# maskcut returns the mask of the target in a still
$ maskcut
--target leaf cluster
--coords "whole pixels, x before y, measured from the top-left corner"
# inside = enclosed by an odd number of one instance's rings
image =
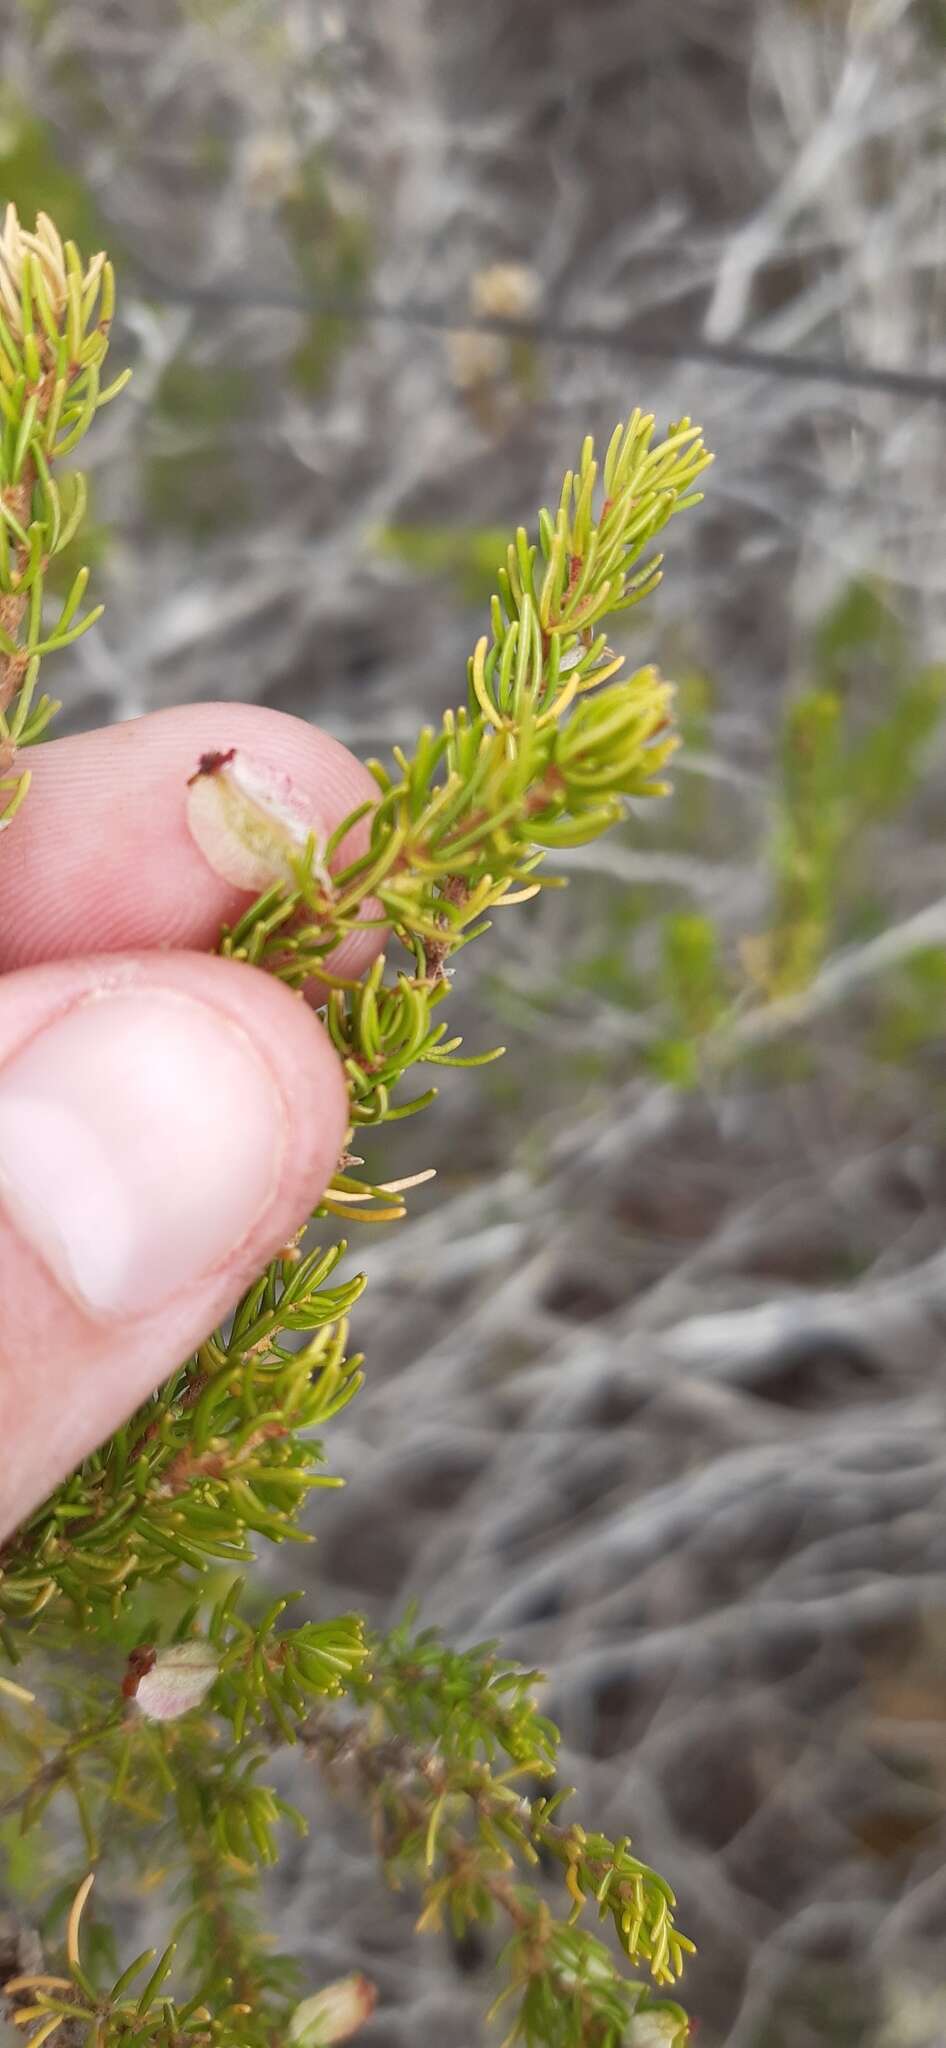
[[[611,1925],[617,1948],[631,1964],[646,1963],[657,1985],[674,1983],[693,1944],[673,1925],[674,1896],[667,1883],[633,1854],[628,1840],[615,1841],[559,1817],[568,1792],[535,1790],[535,1781],[554,1780],[559,1733],[535,1705],[541,1674],[510,1665],[489,1642],[462,1652],[448,1648],[431,1629],[414,1634],[411,1620],[370,1647],[366,1663],[355,1671],[348,1691],[367,1712],[361,1721],[322,1710],[309,1719],[302,1739],[326,1771],[353,1783],[374,1812],[386,1867],[395,1884],[411,1880],[422,1892],[421,1928],[449,1926],[458,1939],[472,1926],[504,1919],[513,1929],[501,1960],[511,1979],[499,2002],[518,1999],[518,2018],[508,2041],[591,2043],[609,2048],[622,2037],[614,2031],[650,1992],[619,1972],[611,1949],[576,1925],[587,1907]],[[571,1907],[567,1922],[557,1920],[531,1878],[538,1866],[561,1874]],[[665,2000],[652,1998],[656,2009],[676,2015],[677,2030],[686,2028],[683,2014]],[[539,2028],[541,2016],[555,2013],[551,2032]]]
[[[254,1534],[276,1541],[308,1541],[296,1525],[297,1514],[312,1489],[341,1483],[323,1471],[324,1450],[318,1432],[346,1405],[361,1385],[361,1358],[347,1352],[347,1314],[364,1287],[361,1275],[327,1286],[346,1250],[345,1241],[302,1257],[294,1245],[273,1262],[239,1302],[228,1328],[218,1330],[22,1527],[0,1553],[0,1606],[7,1652],[16,1659],[24,1629],[44,1642],[67,1615],[75,1627],[114,1627],[135,1587],[184,1570],[203,1572],[216,1560],[236,1566],[250,1561]]]
[[[103,252],[85,266],[73,241],[63,245],[52,221],[41,212],[34,233],[23,230],[11,205],[0,238],[0,828],[10,824],[28,789],[29,774],[17,766],[17,753],[41,737],[59,705],[36,691],[42,658],[73,643],[101,617],[101,605],[81,613],[89,570],[77,570],[52,625],[44,621],[44,597],[50,563],[68,550],[84,518],[88,496],[83,475],[73,469],[62,484],[55,475],[59,464],[75,450],[98,412],[126,384],[128,371],[103,390],[102,377],[114,307],[114,273]]]

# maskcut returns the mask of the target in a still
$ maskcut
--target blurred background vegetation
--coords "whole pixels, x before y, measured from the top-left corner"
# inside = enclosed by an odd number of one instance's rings
[[[398,1128],[377,1164],[404,1173],[436,1156],[439,1180],[392,1245],[356,1247],[373,1281],[358,1321],[371,1378],[334,1451],[351,1485],[324,1520],[314,1573],[327,1592],[394,1619],[410,1594],[456,1634],[492,1632],[545,1668],[585,1804],[670,1874],[702,1951],[686,1987],[707,2048],[936,2048],[946,2008],[946,1408],[946,1062],[944,495],[946,444],[943,107],[946,9],[930,0],[441,0],[8,0],[0,16],[0,194],[117,261],[122,305],[114,353],[136,376],[91,443],[92,516],[80,545],[109,611],[58,667],[64,732],[195,698],[248,698],[323,723],[356,749],[378,753],[457,697],[509,526],[533,517],[590,430],[603,437],[631,405],[700,418],[717,456],[705,507],[671,538],[665,588],[625,626],[624,645],[677,678],[683,741],[672,800],[562,864],[571,886],[497,927],[458,978],[453,1008],[473,1046],[509,1038],[508,1059],[445,1089],[435,1126]],[[333,1822],[285,1867],[281,1936],[325,1975],[362,1966],[383,1988],[365,2048],[480,2044],[489,1977],[480,1954],[408,1947],[402,1909],[377,1897],[364,1844]],[[931,388],[884,388],[871,369],[928,375]],[[29,1894],[28,1858],[10,1843],[12,1893]],[[712,357],[733,344],[766,352],[765,366]],[[474,323],[525,322],[517,339]]]

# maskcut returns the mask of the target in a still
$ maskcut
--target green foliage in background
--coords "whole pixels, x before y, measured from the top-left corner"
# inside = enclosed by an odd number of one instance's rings
[[[774,738],[771,776],[753,880],[760,916],[755,926],[733,930],[694,904],[685,876],[687,851],[700,863],[713,834],[729,854],[727,785],[699,771],[716,749],[712,684],[700,671],[685,667],[676,698],[682,753],[667,845],[681,871],[680,881],[607,881],[571,943],[556,949],[555,972],[497,970],[490,981],[494,1007],[503,1018],[532,1030],[543,1016],[561,1022],[563,1072],[612,1085],[643,1065],[659,1079],[686,1090],[709,1084],[736,1061],[758,1055],[754,1020],[771,1012],[804,1026],[806,995],[827,965],[897,923],[890,877],[904,868],[889,855],[915,804],[923,804],[944,732],[946,664],[923,661],[882,587],[857,581],[848,588],[811,634],[807,677],[785,703]],[[920,939],[871,975],[870,1050],[886,1061],[933,1049],[943,1029],[946,948]],[[589,994],[628,1020],[627,1034],[589,1044],[582,998]],[[797,1072],[801,1046],[778,1044],[764,1071],[773,1084]],[[643,836],[633,817],[617,834],[616,846],[631,862]],[[738,860],[754,826],[744,803],[739,818]],[[439,557],[425,551],[410,558],[423,573],[433,573]],[[548,1058],[555,1062],[557,1040],[550,1035]]]
[[[823,623],[814,639],[815,682],[789,704],[781,735],[776,823],[772,846],[773,888],[772,925],[754,960],[768,994],[781,995],[806,986],[837,939],[850,936],[871,912],[864,900],[870,855],[879,828],[901,811],[918,785],[927,750],[946,709],[946,665],[914,665],[902,629],[876,589],[855,583]],[[878,663],[884,683],[881,701],[865,686]]]
[[[304,336],[295,353],[292,369],[300,389],[311,397],[323,391],[350,332],[350,324],[341,313],[332,310],[333,303],[358,302],[369,275],[373,251],[369,226],[353,200],[341,198],[320,150],[306,153],[276,211],[295,258],[302,287],[328,309],[308,315]]]
[[[257,414],[255,380],[238,368],[200,361],[181,353],[168,364],[156,389],[148,451],[143,470],[143,491],[150,522],[201,539],[246,520],[251,501],[244,452],[247,425]]]
[[[458,529],[403,524],[386,527],[376,535],[378,551],[418,574],[448,578],[464,603],[488,602],[493,589],[497,561],[501,560],[506,544],[506,531],[499,529],[466,528]]]
[[[84,249],[97,248],[105,239],[104,226],[94,200],[84,180],[59,160],[49,126],[36,117],[11,86],[0,82],[0,191],[5,193],[22,218],[32,218],[42,210],[54,219],[61,237]]]

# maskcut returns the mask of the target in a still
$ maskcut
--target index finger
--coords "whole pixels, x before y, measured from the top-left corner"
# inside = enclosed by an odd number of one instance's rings
[[[324,839],[353,811],[379,794],[365,766],[329,735],[279,711],[239,703],[202,703],[161,711],[95,732],[47,742],[28,753],[32,782],[27,799],[0,843],[0,971],[95,953],[167,948],[205,950],[215,945],[222,925],[236,921],[263,883],[246,887],[231,878],[238,868],[199,842],[188,818],[188,784],[203,755],[235,753],[256,786],[288,805],[292,817]],[[351,935],[333,959],[333,970],[356,975],[381,948],[381,934],[371,930]],[[347,837],[333,864],[351,860],[367,844],[368,824],[364,819]]]

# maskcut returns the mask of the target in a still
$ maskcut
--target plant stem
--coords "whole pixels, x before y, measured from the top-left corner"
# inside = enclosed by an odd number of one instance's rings
[[[28,527],[36,472],[32,456],[27,456],[21,479],[17,484],[7,486],[2,493],[3,502],[22,528]],[[0,653],[0,714],[5,714],[21,686],[29,660],[28,651],[19,649],[15,654]],[[0,627],[12,640],[17,641],[28,602],[27,593],[15,591],[0,593]],[[16,550],[17,579],[24,573],[30,553],[19,543]]]

